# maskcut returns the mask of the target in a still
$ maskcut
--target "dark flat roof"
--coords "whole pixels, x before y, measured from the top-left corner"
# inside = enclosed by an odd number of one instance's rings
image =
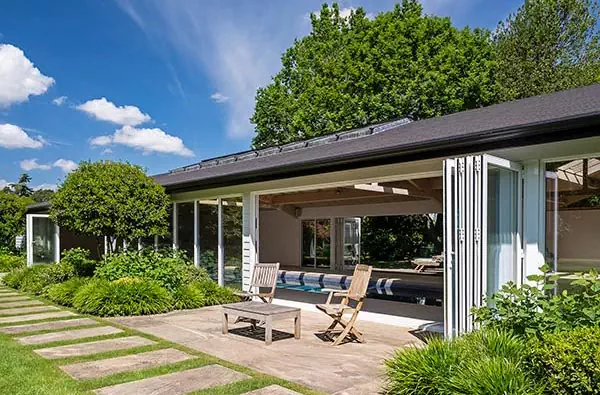
[[[353,139],[315,146],[208,167],[167,173],[154,176],[155,180],[172,192],[186,191],[275,179],[390,163],[454,155],[506,147],[534,144],[600,135],[600,84],[588,86],[452,114],[444,116],[394,126],[384,132]]]

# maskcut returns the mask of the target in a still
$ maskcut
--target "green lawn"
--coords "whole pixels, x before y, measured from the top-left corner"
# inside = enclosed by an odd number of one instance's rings
[[[55,395],[78,394],[88,394],[94,389],[111,385],[212,364],[218,364],[249,375],[250,379],[211,389],[194,392],[194,394],[225,394],[230,395],[239,394],[273,384],[277,384],[304,394],[317,394],[319,393],[290,382],[257,372],[245,367],[233,364],[183,346],[170,342],[94,317],[88,317],[95,319],[100,324],[112,325],[124,329],[123,333],[95,338],[89,338],[73,341],[60,342],[31,346],[20,345],[9,335],[0,334],[0,395],[49,394]],[[132,372],[117,374],[98,379],[83,381],[76,381],[61,371],[58,366],[70,363],[96,360],[154,350],[173,347],[196,357],[196,358],[173,364]],[[34,353],[34,349],[60,345],[82,343],[102,339],[122,337],[132,335],[141,336],[155,341],[157,344],[126,350],[105,353],[82,357],[47,360]],[[0,324],[0,326],[7,326],[52,321],[51,320],[11,324]],[[41,331],[15,335],[23,336],[47,332]],[[31,297],[52,304],[45,299]]]

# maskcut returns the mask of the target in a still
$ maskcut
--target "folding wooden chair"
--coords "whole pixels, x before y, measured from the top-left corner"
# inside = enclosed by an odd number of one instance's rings
[[[256,297],[260,298],[264,303],[271,303],[275,295],[277,281],[280,263],[255,263],[252,275],[249,292],[238,292],[237,295],[246,300],[250,300]],[[266,288],[265,292],[261,291]]]
[[[330,337],[335,332],[339,332],[334,329],[339,324],[343,329],[340,334],[333,343],[334,346],[340,344],[348,336],[361,343],[364,341],[362,333],[355,328],[355,325],[358,315],[362,308],[364,300],[366,296],[371,275],[372,267],[367,265],[362,265],[358,264],[355,268],[351,283],[349,289],[345,291],[335,290],[329,290],[329,295],[326,304],[320,304],[316,306],[319,310],[324,312],[333,319],[333,323],[322,333]],[[333,297],[342,297],[342,301],[337,304],[332,303]],[[344,314],[352,314],[350,319],[346,322],[343,318]],[[357,304],[352,308],[349,301],[353,301]]]

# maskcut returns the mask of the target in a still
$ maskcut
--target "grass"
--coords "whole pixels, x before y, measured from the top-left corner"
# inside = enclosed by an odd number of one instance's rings
[[[46,330],[10,335],[0,334],[0,394],[31,395],[55,394],[59,395],[90,394],[92,390],[103,387],[185,370],[216,364],[241,372],[249,376],[248,379],[222,386],[195,392],[192,394],[215,395],[234,395],[276,384],[306,395],[316,395],[320,393],[297,384],[255,371],[246,367],[234,364],[195,350],[92,316],[81,315],[61,319],[71,319],[87,317],[96,320],[99,325],[110,325],[122,329],[123,333],[82,339],[57,342],[40,345],[21,345],[12,338],[51,332],[59,332],[83,328],[85,327],[67,328],[56,330]],[[129,372],[120,373],[96,379],[81,381],[75,380],[60,370],[58,366],[74,363],[91,361],[146,352],[166,348],[175,348],[194,356],[196,358],[172,364]],[[126,336],[139,336],[152,340],[155,344],[124,350],[113,351],[87,356],[47,360],[32,352],[36,349],[122,337]],[[6,326],[55,321],[60,319],[47,319],[36,321],[1,325]],[[48,304],[53,304],[44,298],[32,296],[32,299],[40,300]]]

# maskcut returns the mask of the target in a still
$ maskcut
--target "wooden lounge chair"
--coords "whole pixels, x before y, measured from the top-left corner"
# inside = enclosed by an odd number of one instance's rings
[[[338,323],[343,329],[333,343],[334,346],[339,344],[349,336],[354,340],[363,343],[363,334],[354,327],[359,313],[362,308],[364,300],[366,296],[369,282],[371,276],[372,266],[358,264],[355,268],[351,283],[349,289],[345,291],[335,290],[324,290],[329,291],[329,295],[326,304],[320,304],[315,307],[327,314],[333,319],[333,323],[322,333],[331,338],[332,334],[337,331],[335,329]],[[332,303],[333,297],[342,297],[341,302],[337,304]],[[346,322],[343,317],[346,314],[351,314],[351,318]],[[352,307],[350,304],[350,301],[354,301],[356,306]]]
[[[250,292],[239,292],[236,294],[245,300],[251,300],[255,297],[260,298],[265,303],[271,303],[274,298],[280,263],[255,263],[250,285]]]

